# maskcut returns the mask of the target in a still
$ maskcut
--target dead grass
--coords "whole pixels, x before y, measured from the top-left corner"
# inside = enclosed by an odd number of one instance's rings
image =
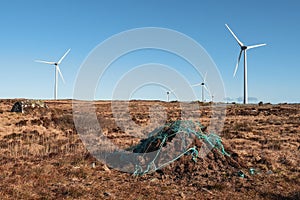
[[[151,199],[209,199],[213,198],[236,199],[299,199],[300,183],[300,105],[295,104],[248,106],[234,105],[227,107],[227,115],[225,125],[221,134],[226,150],[232,155],[230,160],[216,154],[209,154],[207,158],[193,164],[188,156],[155,173],[139,177],[135,177],[109,168],[89,154],[82,143],[73,124],[72,108],[71,101],[67,100],[59,101],[46,101],[49,109],[34,110],[30,113],[10,113],[10,108],[16,100],[0,100],[0,193],[1,199]],[[134,101],[130,103],[130,118],[141,128],[125,131],[114,122],[110,102],[96,102],[97,116],[102,125],[106,135],[116,144],[123,148],[134,145],[140,140],[134,136],[148,131],[144,129],[149,123],[149,110],[152,105],[158,104],[166,109],[168,121],[179,119],[182,113],[178,102],[169,103],[145,101]],[[209,104],[200,105],[199,110],[191,110],[194,116],[205,125],[209,125],[209,120],[212,115]],[[237,172],[242,169],[246,175],[246,179],[238,177]],[[255,175],[251,176],[248,168],[255,168]],[[156,117],[162,116],[163,112],[158,112]]]

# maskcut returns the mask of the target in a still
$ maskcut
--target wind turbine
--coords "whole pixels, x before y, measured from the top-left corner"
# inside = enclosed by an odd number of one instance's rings
[[[237,37],[229,27],[227,24],[225,24],[227,28],[233,36],[239,45],[241,49],[239,54],[236,66],[234,71],[234,75],[232,76],[235,76],[237,71],[238,67],[241,57],[242,53],[244,53],[244,98],[243,103],[246,104],[248,103],[248,94],[247,77],[247,50],[262,46],[264,46],[267,44],[260,44],[248,46],[244,45]]]
[[[177,89],[172,89],[174,90],[166,90],[167,98],[167,102],[169,102],[169,96],[172,92],[174,95],[174,91]]]
[[[211,93],[211,102],[214,102],[214,97],[215,97],[214,93]]]
[[[54,94],[54,98],[56,101],[57,97],[58,83],[58,72],[60,76],[64,83],[65,83],[63,76],[60,70],[59,65],[60,65],[62,61],[70,51],[72,49],[68,49],[66,53],[62,56],[58,62],[52,62],[40,60],[35,60],[35,62],[37,62],[47,64],[54,65],[55,67],[55,79]]]
[[[210,92],[206,86],[206,79],[207,73],[205,73],[204,77],[203,82],[196,84],[192,85],[192,87],[198,86],[201,85],[202,91],[202,102],[204,102],[204,88],[210,95]]]

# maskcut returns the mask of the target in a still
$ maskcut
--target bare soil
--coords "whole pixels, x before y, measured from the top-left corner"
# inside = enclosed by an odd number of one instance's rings
[[[13,105],[18,99],[0,100],[0,199],[291,199],[300,199],[300,104],[226,105],[226,119],[223,129],[218,133],[222,139],[225,149],[231,156],[226,156],[215,150],[211,151],[207,156],[194,162],[190,155],[186,155],[164,168],[142,176],[136,176],[110,168],[93,157],[85,148],[74,126],[71,100],[45,101],[49,108],[41,108],[33,109],[24,113],[14,113],[10,112]],[[105,135],[120,147],[125,148],[138,144],[140,139],[133,136],[139,134],[141,130],[137,129],[129,132],[124,131],[115,123],[110,101],[99,101],[95,104],[98,119],[101,123]],[[129,108],[131,119],[138,125],[142,127],[149,123],[149,109],[152,105],[158,104],[166,109],[168,121],[180,119],[180,103],[176,102],[142,101],[132,101]],[[193,112],[202,114],[198,120],[207,127],[211,117],[211,105],[195,102],[202,108]],[[196,140],[194,145],[201,146]]]

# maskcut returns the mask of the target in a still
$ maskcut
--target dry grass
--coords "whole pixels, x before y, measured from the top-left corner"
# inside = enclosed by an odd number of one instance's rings
[[[72,108],[71,101],[47,101],[48,109],[39,108],[24,114],[9,112],[15,100],[0,100],[0,193],[1,199],[150,199],[209,199],[213,198],[236,199],[299,199],[300,179],[300,105],[250,105],[246,106],[232,105],[227,107],[227,114],[224,129],[220,134],[227,150],[232,154],[231,160],[210,153],[207,158],[194,163],[190,162],[190,157],[186,156],[182,159],[158,172],[140,177],[136,177],[111,169],[91,156],[82,143],[73,124]],[[125,131],[114,122],[110,102],[96,102],[97,116],[102,125],[105,135],[122,148],[126,148],[135,144],[140,140],[134,136],[143,136],[155,127],[155,123],[160,123],[160,119],[166,117],[167,121],[179,119],[182,115],[178,102],[169,103],[145,101],[134,101],[129,103],[130,119],[123,119],[125,123],[133,121],[137,128],[129,129]],[[201,109],[188,111],[199,121],[205,125],[209,125],[212,114],[209,105],[199,105]],[[150,118],[152,105],[158,105],[164,110],[158,110]],[[248,177],[243,179],[237,176],[235,172],[242,169]],[[246,171],[250,168],[255,168],[256,174],[252,176]],[[153,125],[150,119],[154,117]],[[118,110],[122,112],[121,105]]]

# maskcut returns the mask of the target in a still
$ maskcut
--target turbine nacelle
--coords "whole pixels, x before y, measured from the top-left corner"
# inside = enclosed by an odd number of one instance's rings
[[[241,49],[242,50],[244,51],[245,50],[249,47],[246,46],[242,46]]]

